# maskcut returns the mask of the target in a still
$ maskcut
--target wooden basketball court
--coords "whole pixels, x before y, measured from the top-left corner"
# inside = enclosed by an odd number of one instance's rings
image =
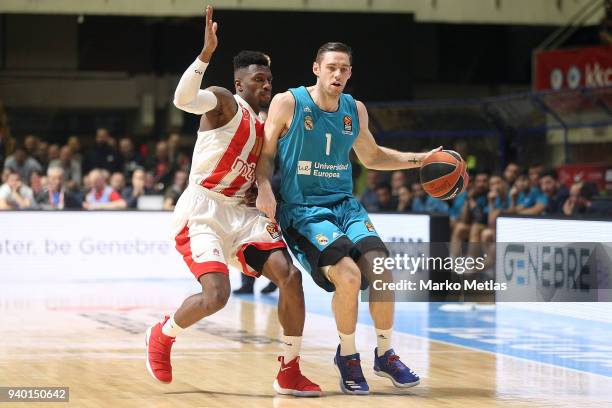
[[[303,399],[276,396],[271,386],[278,369],[279,337],[281,333],[273,298],[263,302],[258,297],[232,298],[225,309],[188,330],[179,337],[173,350],[174,382],[169,385],[157,384],[145,370],[144,335],[146,327],[174,308],[180,298],[194,290],[193,282],[184,281],[167,291],[171,284],[117,285],[81,284],[58,287],[39,285],[6,286],[0,309],[0,326],[3,331],[0,342],[0,386],[70,386],[70,403],[47,403],[43,406],[108,407],[282,407],[393,407],[566,406],[603,406],[612,401],[612,378],[604,376],[449,344],[403,333],[395,334],[394,343],[397,353],[422,379],[421,385],[407,390],[395,389],[388,380],[375,376],[372,370],[375,336],[372,326],[360,322],[357,331],[358,347],[362,354],[362,364],[372,392],[369,396],[348,396],[340,393],[337,375],[332,365],[337,336],[332,316],[309,312],[307,317],[302,356],[302,370],[323,387],[324,397]],[[0,407],[7,406],[24,407],[24,403],[0,403]],[[410,319],[410,315],[401,312],[396,319]],[[320,299],[307,297],[307,304]]]

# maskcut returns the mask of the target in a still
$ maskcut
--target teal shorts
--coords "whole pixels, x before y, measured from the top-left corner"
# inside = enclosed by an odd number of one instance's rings
[[[324,275],[320,270],[321,267],[333,265],[347,255],[356,261],[365,253],[371,250],[381,250],[388,253],[387,249],[376,231],[365,209],[355,198],[351,197],[327,206],[296,205],[294,204],[280,203],[277,218],[284,233],[285,239],[297,260],[311,275],[316,283],[324,289],[330,292],[334,291],[335,287]],[[362,276],[362,289],[367,288],[368,284],[367,280]]]

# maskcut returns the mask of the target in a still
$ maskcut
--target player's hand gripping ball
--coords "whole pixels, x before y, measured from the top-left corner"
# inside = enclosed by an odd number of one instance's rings
[[[433,153],[424,160],[420,169],[420,178],[423,190],[433,197],[444,200],[449,200],[465,190],[469,182],[466,163],[457,152],[450,150],[444,150]]]

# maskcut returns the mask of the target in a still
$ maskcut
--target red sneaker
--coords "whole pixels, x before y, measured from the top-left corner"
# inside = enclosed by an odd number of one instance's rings
[[[277,360],[281,362],[281,367],[273,386],[274,390],[279,394],[287,395],[291,395],[299,397],[314,397],[321,396],[322,392],[320,386],[312,382],[301,373],[299,366],[299,356],[285,364],[283,356],[279,356]]]
[[[169,318],[169,316],[165,316],[163,322],[157,324],[147,329],[145,338],[147,355],[146,366],[150,375],[157,380],[163,383],[170,383],[172,380],[172,370],[170,358],[171,348],[176,339],[162,333],[162,327]]]

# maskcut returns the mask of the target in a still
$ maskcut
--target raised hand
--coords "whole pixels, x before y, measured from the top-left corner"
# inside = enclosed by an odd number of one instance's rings
[[[213,22],[212,18],[213,16],[213,8],[211,5],[207,5],[205,12],[205,22],[204,45],[199,58],[203,61],[208,63],[217,46],[218,42],[217,36],[216,34],[218,26],[217,22]]]

